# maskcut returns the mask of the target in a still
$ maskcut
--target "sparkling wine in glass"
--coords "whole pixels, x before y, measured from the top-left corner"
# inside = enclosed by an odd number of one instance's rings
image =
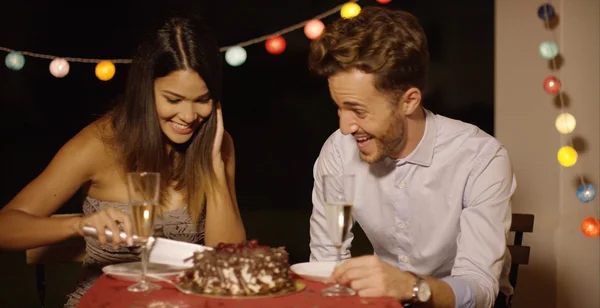
[[[352,225],[352,211],[354,199],[354,175],[325,175],[323,178],[323,193],[325,213],[330,237],[337,250],[337,259],[338,265],[341,261],[341,252],[342,246],[347,237]],[[355,290],[339,284],[334,285],[321,291],[323,296],[350,296],[356,294]]]
[[[141,274],[140,281],[128,287],[129,292],[148,292],[160,289],[160,286],[147,281],[146,278],[148,263],[148,252],[147,239],[153,235],[155,211],[159,203],[160,187],[160,174],[153,172],[132,172],[127,174],[128,185],[129,201],[131,208],[133,228],[135,233],[141,242]]]
[[[157,204],[150,202],[145,202],[133,203],[132,201],[131,205],[133,226],[134,232],[142,242],[146,242],[149,237],[153,235],[154,221],[155,212]]]

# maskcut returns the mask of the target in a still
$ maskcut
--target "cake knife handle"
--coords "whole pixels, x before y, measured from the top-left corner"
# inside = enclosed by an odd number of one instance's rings
[[[83,226],[82,231],[85,236],[89,236],[98,239],[98,232],[96,228],[88,226]],[[109,229],[105,229],[105,234],[107,241],[108,242],[112,242],[113,238],[113,232]],[[121,231],[118,236],[120,237],[121,241],[125,242],[127,238],[126,232],[122,231]],[[133,235],[132,238],[134,242],[138,242],[138,237],[135,235]]]

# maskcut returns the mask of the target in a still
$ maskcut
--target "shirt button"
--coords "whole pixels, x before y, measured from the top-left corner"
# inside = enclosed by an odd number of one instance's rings
[[[405,186],[404,182],[401,183],[397,186],[401,189],[403,189]]]
[[[408,257],[404,255],[405,256],[403,256],[399,259],[404,263],[409,263],[409,259]]]
[[[405,222],[400,222],[399,227],[401,230],[405,230],[407,226]]]

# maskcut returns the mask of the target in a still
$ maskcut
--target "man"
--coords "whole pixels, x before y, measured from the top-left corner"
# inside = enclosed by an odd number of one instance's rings
[[[510,267],[510,256],[506,247],[506,236],[511,223],[510,199],[516,187],[511,165],[506,151],[498,141],[473,125],[433,114],[422,107],[422,95],[425,85],[428,56],[428,47],[424,32],[417,19],[409,13],[368,6],[355,18],[338,20],[329,26],[320,38],[312,43],[309,58],[311,70],[327,78],[332,99],[338,107],[339,129],[330,136],[324,145],[314,167],[313,211],[310,222],[311,261],[336,261],[336,249],[328,234],[322,195],[322,176],[326,174],[354,174],[356,179],[353,219],[360,224],[374,248],[375,255],[350,258],[349,248],[352,238],[352,233],[343,245],[343,263],[333,272],[332,279],[356,290],[359,296],[390,296],[419,307],[454,308],[490,308],[499,297],[496,307],[505,306],[505,299],[513,292],[507,278]]]

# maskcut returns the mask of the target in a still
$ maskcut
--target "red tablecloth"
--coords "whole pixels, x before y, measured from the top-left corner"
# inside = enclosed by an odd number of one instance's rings
[[[358,307],[367,308],[383,307],[387,308],[402,307],[397,301],[389,298],[361,298],[357,296],[347,297],[322,297],[320,291],[327,286],[321,283],[306,281],[306,289],[301,292],[291,295],[273,298],[253,299],[218,299],[182,294],[170,285],[161,283],[162,289],[148,294],[128,292],[127,287],[133,283],[116,280],[103,275],[82,298],[78,306],[83,308],[94,307],[112,308],[116,307],[139,308],[190,308],[194,307],[213,308],[231,308],[235,307],[254,308],[267,308],[271,307],[284,308],[331,308],[335,307],[346,308]]]

